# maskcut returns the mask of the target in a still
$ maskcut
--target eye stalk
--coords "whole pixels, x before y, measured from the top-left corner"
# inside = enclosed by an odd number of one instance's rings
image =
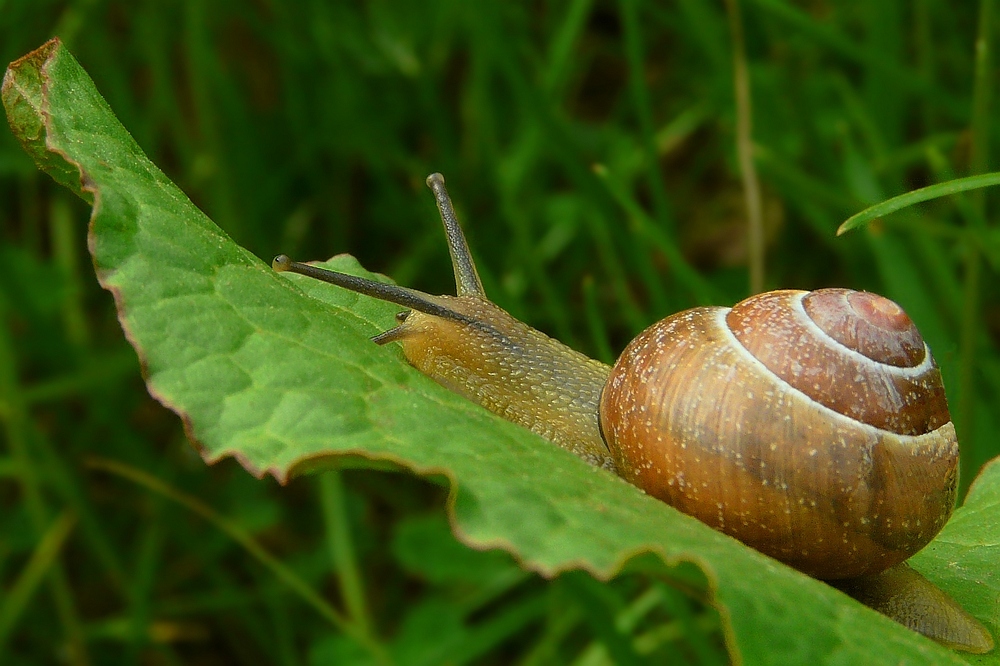
[[[427,314],[464,324],[476,324],[478,320],[443,304],[442,298],[401,286],[383,283],[295,261],[282,253],[272,259],[272,269],[277,272],[291,272],[309,277]],[[466,240],[445,185],[444,177],[439,173],[434,173],[426,178],[426,184],[433,192],[445,231],[453,266],[456,283],[457,296],[488,301]],[[381,345],[396,339],[392,329],[372,339]],[[407,314],[399,313],[396,322],[403,323]]]
[[[444,177],[439,173],[432,173],[426,180],[426,184],[433,192],[444,227],[455,274],[457,292],[458,296],[475,296],[485,300],[486,296],[465,237],[460,226],[452,203],[445,186]]]
[[[276,255],[272,262],[272,268],[277,272],[289,272],[302,275],[328,283],[381,300],[388,301],[407,308],[460,323],[468,324],[475,323],[473,319],[438,302],[437,297],[412,289],[396,285],[383,283],[368,279],[322,268],[290,259],[286,254]],[[380,343],[388,342],[388,339],[379,339]]]

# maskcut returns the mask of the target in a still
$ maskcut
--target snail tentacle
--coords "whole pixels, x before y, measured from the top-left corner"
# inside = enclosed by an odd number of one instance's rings
[[[458,222],[454,207],[445,186],[444,177],[439,173],[434,173],[427,177],[426,182],[433,192],[445,231],[454,271],[458,296],[474,296],[487,300],[486,295],[464,234]]]

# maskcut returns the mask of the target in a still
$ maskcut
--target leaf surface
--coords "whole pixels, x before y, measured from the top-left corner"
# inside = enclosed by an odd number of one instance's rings
[[[450,487],[449,513],[455,534],[474,548],[504,548],[525,567],[548,576],[578,567],[606,580],[627,566],[689,586],[693,562],[711,601],[720,609],[731,653],[748,663],[964,663],[957,655],[863,607],[828,586],[789,569],[653,499],[609,473],[588,466],[570,454],[454,395],[408,366],[397,348],[372,345],[368,338],[392,325],[395,307],[292,275],[280,275],[229,239],[152,164],[117,120],[82,68],[56,40],[12,64],[4,80],[3,98],[12,129],[41,168],[94,205],[88,239],[99,281],[114,295],[123,329],[140,357],[151,394],[183,418],[188,434],[209,463],[231,455],[255,475],[271,474],[280,480],[335,461],[393,467],[446,480]],[[961,510],[944,534],[952,541],[936,546],[918,562],[934,569],[933,578],[997,632],[995,589],[968,584],[991,577],[995,558],[975,544],[998,541],[996,520],[982,521],[979,496],[995,497],[1000,483],[994,474],[979,482],[969,508]],[[336,257],[329,266],[368,276],[350,257]],[[938,569],[953,551],[964,569],[960,576]],[[947,550],[960,541],[966,550]]]
[[[959,508],[940,534],[925,548],[911,558],[910,562],[930,580],[959,600],[965,609],[984,623],[996,639],[1000,631],[1000,526],[1000,459],[995,459],[985,466],[970,488],[963,507]],[[972,663],[993,664],[999,662],[995,651],[987,655],[966,657]]]

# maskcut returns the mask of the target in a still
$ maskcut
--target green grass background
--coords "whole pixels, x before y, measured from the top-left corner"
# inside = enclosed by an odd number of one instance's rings
[[[490,296],[518,317],[608,362],[637,331],[668,313],[702,303],[730,304],[748,295],[745,204],[737,160],[732,43],[724,3],[703,0],[533,3],[434,1],[415,3],[147,2],[0,0],[0,55],[5,63],[59,35],[148,155],[238,242],[265,259],[281,251],[305,260],[346,252],[401,283],[439,294],[454,291],[447,252],[424,176],[444,172]],[[232,460],[207,469],[184,436],[179,420],[148,397],[108,295],[97,287],[85,249],[86,207],[35,169],[8,131],[0,131],[0,656],[3,663],[268,664],[350,663],[359,650],[224,531],[195,511],[86,463],[97,455],[137,468],[212,508],[227,527],[251,535],[286,567],[367,626],[401,663],[607,664],[616,647],[601,623],[625,622],[649,659],[715,663],[726,660],[715,614],[694,598],[638,575],[601,585],[578,573],[547,582],[522,572],[504,555],[465,551],[443,526],[443,488],[402,475],[355,468],[297,480],[285,487],[251,478]],[[998,25],[993,2],[745,0],[741,5],[753,107],[753,134],[767,241],[765,288],[843,286],[876,291],[901,302],[922,329],[942,368],[963,449],[963,488],[984,462],[1000,453],[1000,292],[996,194],[988,190],[924,204],[837,239],[838,223],[867,205],[933,182],[995,169],[997,71],[991,51]]]

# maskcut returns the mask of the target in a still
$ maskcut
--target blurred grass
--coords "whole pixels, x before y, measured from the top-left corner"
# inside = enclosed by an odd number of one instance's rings
[[[235,239],[265,259],[280,251],[306,259],[347,252],[405,284],[440,294],[453,290],[446,247],[422,179],[433,170],[446,175],[490,295],[513,314],[605,360],[644,326],[670,312],[705,302],[731,304],[748,293],[744,196],[737,159],[732,55],[724,3],[572,0],[524,5],[497,1],[371,4],[8,0],[0,3],[0,55],[5,63],[61,35],[149,156]],[[231,461],[207,469],[184,438],[179,421],[148,398],[108,296],[95,285],[85,248],[86,208],[37,172],[8,131],[0,131],[0,417],[0,566],[2,663],[349,663],[371,657],[218,528],[148,489],[84,465],[94,455],[116,460],[205,505],[401,663],[632,663],[668,659],[713,663],[724,659],[716,615],[701,602],[636,574],[601,586],[575,574],[544,582],[496,554],[461,553],[439,521],[445,492],[429,482],[356,468],[280,487],[248,476]],[[923,331],[943,371],[963,448],[963,488],[985,460],[1000,454],[1000,304],[996,194],[988,191],[926,203],[836,240],[836,226],[863,207],[927,184],[995,169],[995,11],[991,0],[976,3],[744,0],[741,6],[767,252],[765,288],[843,286],[874,290],[901,302]],[[462,575],[441,574],[463,556]]]

